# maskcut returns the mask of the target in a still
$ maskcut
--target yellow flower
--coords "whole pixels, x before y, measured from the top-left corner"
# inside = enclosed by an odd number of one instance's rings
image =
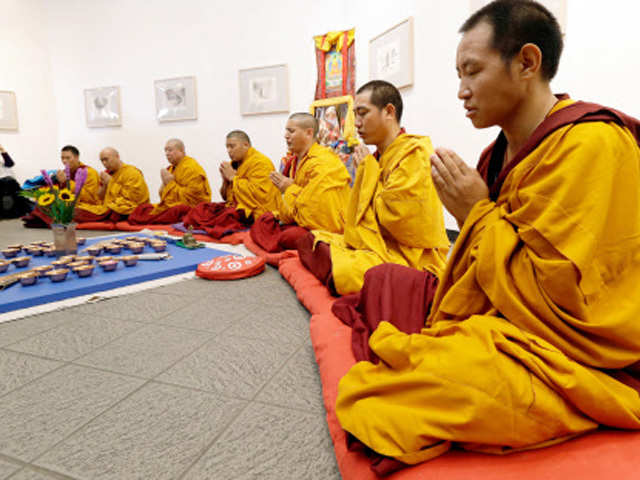
[[[38,190],[42,192],[47,192],[49,191],[49,187],[45,186],[41,187]]]
[[[51,193],[47,193],[40,196],[39,197],[37,201],[38,205],[42,206],[46,206],[51,204],[55,200],[55,196]]]
[[[59,198],[67,202],[71,202],[75,199],[75,195],[68,189],[64,189],[60,190],[59,194]]]

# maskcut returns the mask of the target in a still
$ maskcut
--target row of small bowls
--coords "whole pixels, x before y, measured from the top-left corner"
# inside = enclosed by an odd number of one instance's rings
[[[19,255],[23,249],[28,254],[34,256],[41,256],[45,255],[51,257],[56,255],[55,247],[52,242],[37,241],[27,245],[19,244],[10,245],[5,249],[1,250],[1,252],[6,259],[14,258]],[[85,238],[81,237],[77,239],[77,245],[82,245],[86,242]]]
[[[138,254],[143,252],[146,242],[155,252],[161,252],[166,250],[166,241],[149,238],[128,237],[125,239],[117,239],[105,244],[98,244],[87,247],[85,250],[89,255],[99,256],[103,251],[113,254],[119,254],[123,247],[129,250],[134,254]]]
[[[61,282],[66,280],[67,275],[70,270],[74,271],[80,278],[88,277],[92,275],[95,267],[93,263],[95,257],[69,256],[51,263],[53,265],[46,265],[34,268],[20,277],[20,281],[23,286],[29,286],[35,284],[40,277],[48,276],[52,282]],[[138,257],[134,255],[114,257],[102,257],[95,259],[97,264],[106,272],[115,271],[120,260],[128,267],[136,266],[138,261]]]

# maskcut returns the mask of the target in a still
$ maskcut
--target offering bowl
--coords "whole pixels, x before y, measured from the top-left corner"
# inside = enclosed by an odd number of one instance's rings
[[[54,282],[61,282],[65,280],[69,271],[68,269],[64,268],[60,268],[58,269],[50,270],[47,274],[53,283]]]

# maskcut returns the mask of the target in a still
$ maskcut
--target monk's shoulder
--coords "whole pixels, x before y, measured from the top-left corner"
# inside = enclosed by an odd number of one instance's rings
[[[307,160],[309,164],[317,165],[334,166],[343,165],[343,164],[339,156],[331,149],[327,147],[316,144],[311,147],[311,148],[308,154],[308,158]]]
[[[267,167],[274,168],[273,163],[270,158],[265,155],[259,151],[254,148],[250,158],[251,163],[256,166]]]

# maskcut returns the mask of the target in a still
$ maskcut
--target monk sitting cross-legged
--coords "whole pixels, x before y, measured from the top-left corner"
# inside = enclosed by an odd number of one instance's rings
[[[434,152],[429,137],[406,134],[400,125],[403,106],[400,92],[389,82],[375,80],[358,89],[354,106],[356,127],[364,143],[375,145],[378,151],[372,156],[364,145],[357,146],[353,157],[358,167],[346,214],[344,234],[316,231],[299,242],[300,261],[331,289],[342,295],[356,292],[361,289],[365,272],[370,268],[381,263],[396,263],[429,272],[433,277],[434,292],[438,275],[444,266],[449,243],[445,231],[442,205],[431,180],[429,156]]]
[[[100,152],[100,159],[106,170],[100,173],[100,185],[98,193],[102,201],[101,205],[84,206],[75,210],[74,215],[77,222],[94,222],[109,221],[114,222],[125,220],[137,206],[149,202],[149,192],[143,174],[138,168],[124,163],[120,158],[118,151],[108,146]]]
[[[72,192],[75,188],[74,179],[79,170],[86,169],[86,179],[75,206],[74,213],[74,221],[82,221],[81,212],[87,210],[102,206],[102,200],[99,194],[99,176],[97,171],[91,167],[84,164],[80,161],[80,152],[74,145],[67,145],[61,149],[61,160],[65,168],[57,171],[52,177],[52,181],[60,188],[66,188],[68,184]],[[32,228],[46,228],[52,223],[52,219],[38,208],[36,207],[30,214],[22,218],[25,227]]]
[[[550,81],[557,71],[563,40],[557,20],[539,3],[522,0],[497,0],[479,10],[464,23],[456,60],[460,80],[458,96],[475,128],[501,127],[500,135],[482,154],[477,170],[471,169],[451,150],[437,149],[431,161],[433,180],[442,202],[462,227],[425,321],[424,296],[419,288],[407,289],[408,284],[418,285],[424,273],[398,266],[378,266],[368,271],[359,301],[349,307],[347,298],[339,299],[333,310],[346,320],[378,325],[366,344],[377,363],[362,361],[355,364],[340,381],[335,412],[342,427],[371,450],[388,458],[376,461],[377,472],[385,474],[403,464],[415,464],[444,453],[454,444],[465,449],[501,454],[558,443],[602,426],[640,430],[639,362],[640,358],[640,304],[637,297],[640,261],[640,123],[616,110],[551,94]],[[421,315],[399,317],[394,305],[414,305]],[[382,295],[387,305],[365,309]],[[410,323],[411,336],[395,326]]]
[[[350,175],[339,157],[329,149],[317,144],[318,121],[309,113],[294,113],[288,119],[285,130],[285,139],[291,155],[283,173],[275,171],[271,172],[271,180],[283,194],[276,214],[266,213],[255,222],[251,229],[251,237],[261,247],[270,253],[295,248],[298,239],[308,234],[309,230],[320,229],[340,234],[344,227],[344,211],[350,192]]]
[[[211,189],[205,172],[195,159],[185,155],[184,143],[178,139],[171,139],[166,142],[165,149],[165,155],[170,164],[169,168],[162,168],[160,172],[162,185],[159,191],[160,203],[154,205],[148,203],[138,206],[130,215],[128,221],[132,224],[169,224],[180,222],[190,209],[202,202],[211,202]]]
[[[270,173],[274,171],[274,166],[270,159],[251,146],[250,138],[244,131],[235,130],[226,135],[226,147],[231,162],[223,162],[219,168],[222,179],[220,193],[225,202],[202,203],[192,209],[183,219],[184,226],[204,230],[212,237],[219,238],[223,235],[247,229],[254,220],[266,212],[276,212],[279,202],[280,192],[270,180]]]

